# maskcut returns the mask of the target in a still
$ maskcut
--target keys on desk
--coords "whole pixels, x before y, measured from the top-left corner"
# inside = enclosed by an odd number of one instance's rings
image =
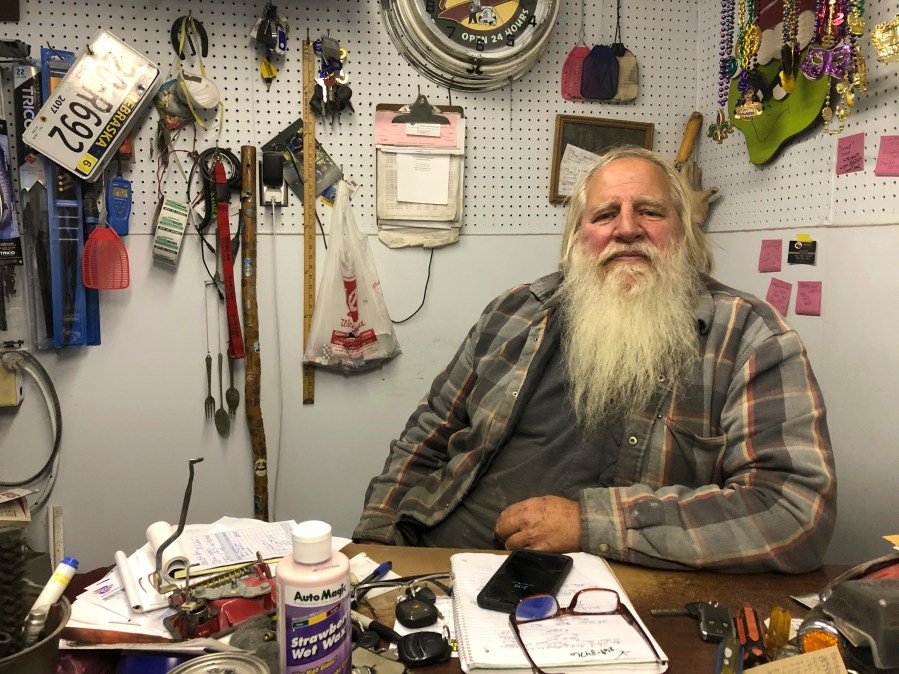
[[[733,615],[730,610],[715,603],[703,602],[687,602],[682,609],[652,609],[651,614],[655,616],[670,616],[687,615],[699,621],[700,635],[703,640],[713,642],[718,642],[727,637],[735,635]]]

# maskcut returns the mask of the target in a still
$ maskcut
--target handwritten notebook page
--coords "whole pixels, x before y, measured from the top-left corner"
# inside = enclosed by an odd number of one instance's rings
[[[668,664],[658,665],[651,650],[639,633],[619,615],[567,617],[531,624],[524,627],[529,651],[541,668],[568,670],[576,669],[581,672],[664,672]],[[500,566],[505,557],[484,553],[459,553],[451,557],[451,569],[453,573],[454,617],[461,666],[464,671],[497,670],[509,674],[520,671],[530,674],[530,667],[517,642],[510,626],[507,614],[483,609],[477,605],[477,594]],[[604,560],[585,553],[573,553],[574,565],[558,594],[560,604],[565,607],[578,590],[591,587],[613,588],[636,615],[622,588]],[[663,660],[667,660],[656,643]]]

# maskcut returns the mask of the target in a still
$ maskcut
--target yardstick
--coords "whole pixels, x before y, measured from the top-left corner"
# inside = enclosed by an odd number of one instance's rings
[[[314,91],[314,71],[315,57],[312,43],[308,37],[303,43],[302,58],[303,90],[303,174],[304,193],[303,200],[304,226],[303,235],[304,257],[304,305],[303,342],[304,350],[308,342],[315,306],[316,252],[315,226],[316,222],[316,174],[315,118],[310,104]],[[303,404],[314,404],[315,371],[312,365],[304,364],[302,380],[303,390]]]

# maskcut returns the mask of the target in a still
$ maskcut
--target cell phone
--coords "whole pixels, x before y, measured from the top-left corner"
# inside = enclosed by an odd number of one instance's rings
[[[527,550],[519,550],[511,553],[477,596],[477,604],[483,608],[508,613],[512,612],[517,601],[524,597],[541,593],[555,594],[558,590],[572,567],[573,561],[571,557],[562,554]]]

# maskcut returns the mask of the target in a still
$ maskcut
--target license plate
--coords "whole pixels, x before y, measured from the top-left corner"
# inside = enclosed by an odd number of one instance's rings
[[[151,101],[161,83],[159,67],[107,30],[99,30],[54,91],[23,135],[25,143],[63,167],[90,182],[96,181],[144,109]]]

